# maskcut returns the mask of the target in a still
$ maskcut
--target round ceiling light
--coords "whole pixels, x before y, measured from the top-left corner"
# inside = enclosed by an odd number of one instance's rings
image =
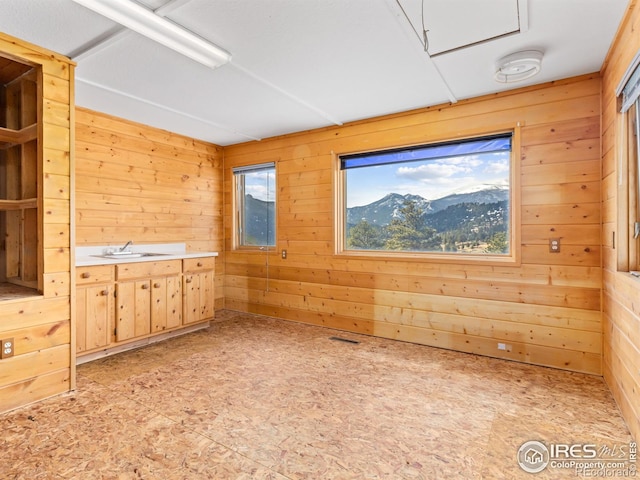
[[[496,72],[494,76],[495,80],[502,83],[511,83],[521,81],[529,78],[535,75],[540,71],[543,53],[535,50],[530,50],[513,53],[502,58],[497,62]]]

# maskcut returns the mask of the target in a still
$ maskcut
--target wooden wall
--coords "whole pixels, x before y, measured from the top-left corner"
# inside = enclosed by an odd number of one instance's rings
[[[604,360],[603,365],[604,377],[621,409],[631,431],[636,439],[640,439],[640,306],[637,301],[640,294],[640,281],[623,271],[618,271],[618,251],[614,248],[613,237],[615,231],[619,240],[627,234],[623,231],[617,231],[618,217],[626,210],[627,198],[618,192],[618,178],[626,176],[626,171],[618,172],[618,163],[623,150],[620,145],[619,116],[615,93],[616,89],[632,59],[640,49],[640,4],[634,0],[629,3],[628,11],[610,51],[603,70],[602,106],[603,110],[602,137],[603,179],[602,183],[603,241],[603,286]]]
[[[222,286],[223,265],[222,212],[222,157],[221,148],[211,144],[92,111],[78,108],[76,112],[76,219],[77,225],[76,246],[105,245],[123,245],[130,239],[136,244],[171,243],[186,243],[188,251],[219,251],[220,256],[216,266],[216,284]],[[216,308],[223,308],[223,288],[216,288]]]
[[[351,331],[600,375],[602,367],[600,197],[600,75],[594,74],[573,79],[377,119],[226,147],[224,169],[225,267],[225,307]],[[521,127],[520,178],[515,194],[522,201],[519,211],[520,265],[470,264],[335,255],[335,163],[333,153],[354,152],[451,138],[471,132],[491,132],[519,123]],[[277,253],[232,250],[232,167],[276,160],[277,167]],[[549,253],[549,237],[561,237],[561,253]],[[498,341],[513,346],[510,352],[497,350]],[[283,260],[278,253],[287,248],[289,257]]]
[[[8,54],[19,60],[42,65],[43,79],[42,83],[43,107],[42,127],[39,133],[43,146],[41,180],[42,210],[43,285],[42,296],[0,301],[0,338],[15,338],[15,357],[0,360],[0,412],[67,391],[73,386],[73,351],[71,347],[71,311],[70,307],[71,235],[70,225],[72,166],[72,125],[74,89],[73,75],[74,65],[62,56],[0,33],[0,51]]]

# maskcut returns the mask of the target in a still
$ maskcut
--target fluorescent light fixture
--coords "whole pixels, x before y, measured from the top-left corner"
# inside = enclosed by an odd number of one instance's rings
[[[211,68],[215,68],[229,62],[232,54],[224,50],[170,21],[157,15],[152,11],[130,0],[72,0],[75,2],[130,29]]]

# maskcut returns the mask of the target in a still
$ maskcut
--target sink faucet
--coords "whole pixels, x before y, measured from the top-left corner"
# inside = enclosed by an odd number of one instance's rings
[[[126,250],[129,246],[133,244],[133,241],[129,240],[124,246],[120,248],[121,253],[122,252]]]

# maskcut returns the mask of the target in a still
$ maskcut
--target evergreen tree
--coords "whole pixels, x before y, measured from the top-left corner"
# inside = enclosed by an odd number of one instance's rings
[[[365,220],[361,220],[359,223],[350,228],[347,240],[347,247],[355,249],[362,249],[373,250],[382,248],[384,244],[383,235],[383,230],[379,227],[370,223]]]
[[[440,244],[440,240],[436,234],[436,230],[425,225],[424,214],[418,207],[417,202],[410,200],[405,200],[403,207],[400,211],[402,218],[396,218],[392,220],[386,229],[388,237],[385,243],[385,248],[389,250],[416,251],[438,251],[441,249]]]
[[[496,233],[489,239],[487,248],[487,252],[492,253],[507,253],[508,249],[508,244],[506,232],[502,231]]]

